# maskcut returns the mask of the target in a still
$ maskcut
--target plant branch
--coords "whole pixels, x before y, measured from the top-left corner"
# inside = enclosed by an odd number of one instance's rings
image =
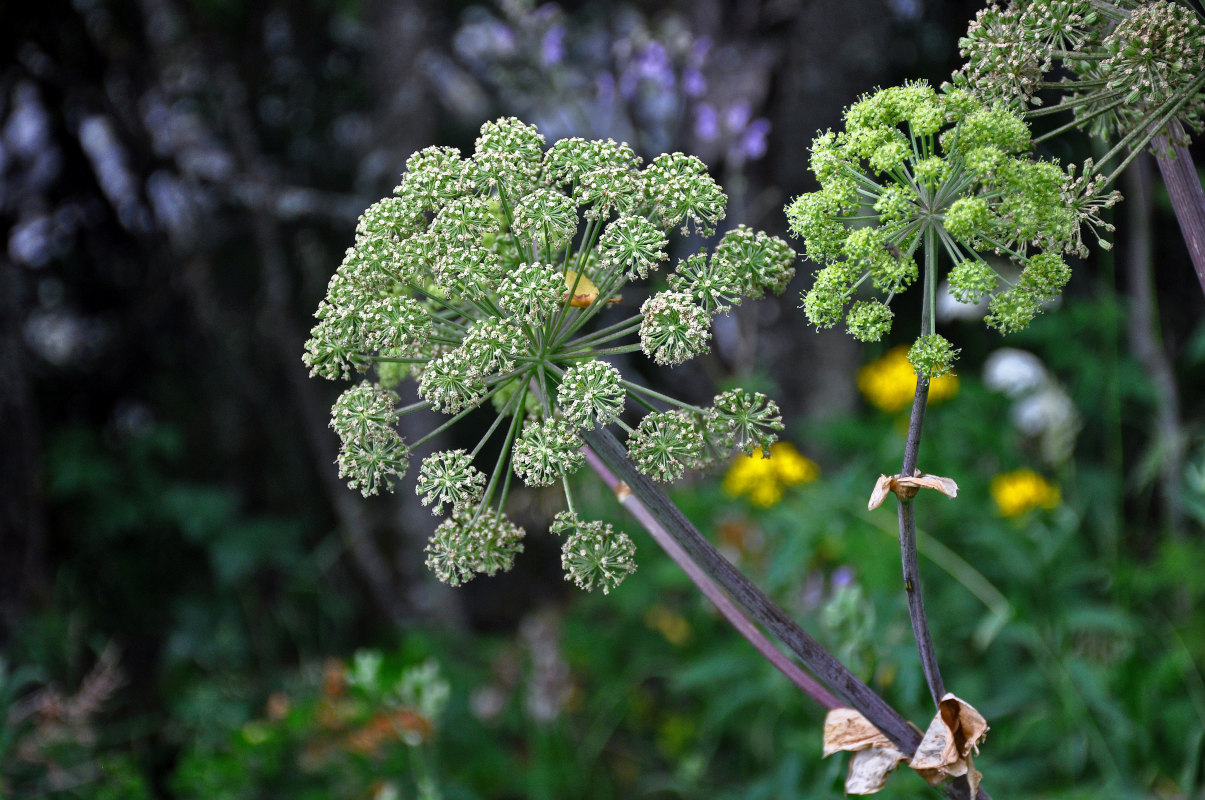
[[[858,711],[890,739],[901,752],[912,755],[923,737],[897,711],[853,674],[750,581],[748,577],[732,566],[683,514],[665,493],[635,468],[618,440],[606,429],[582,432],[584,439],[613,477],[626,484],[647,515],[646,519],[654,521],[698,568],[725,592],[755,621],[771,632],[848,706]],[[947,797],[966,800],[971,793],[964,777],[944,784],[941,789]],[[992,800],[981,786],[977,794],[978,800]]]
[[[910,621],[919,652],[923,673],[935,706],[946,693],[938,665],[925,611],[919,571],[913,498],[900,497],[898,503],[899,537],[904,584],[908,604]],[[900,477],[912,477],[916,469],[929,385],[928,377],[918,377]]]
[[[1164,521],[1175,539],[1183,535],[1184,515],[1181,498],[1186,436],[1182,429],[1180,405],[1173,365],[1165,349],[1159,325],[1153,269],[1153,221],[1152,180],[1148,157],[1143,156],[1133,162],[1126,174],[1127,245],[1122,252],[1130,291],[1129,340],[1132,351],[1148,376],[1155,399],[1155,447],[1159,453],[1159,487],[1163,508]]]
[[[1190,153],[1180,142],[1184,139],[1183,130],[1178,121],[1174,121],[1154,138],[1154,150],[1159,169],[1167,189],[1195,270],[1203,292],[1205,292],[1205,195]]]
[[[813,677],[807,673],[778,649],[736,606],[732,601],[688,555],[666,530],[656,520],[637,496],[611,472],[594,451],[586,445],[582,450],[590,467],[615,493],[620,502],[686,574],[707,599],[711,601],[730,624],[764,657],[807,695],[828,710],[843,706],[841,702]]]

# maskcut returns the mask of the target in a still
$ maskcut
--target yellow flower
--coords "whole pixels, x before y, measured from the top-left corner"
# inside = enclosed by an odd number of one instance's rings
[[[734,460],[723,480],[723,488],[730,496],[747,495],[751,503],[763,508],[773,506],[781,500],[786,488],[815,480],[819,474],[819,468],[816,463],[805,457],[790,443],[778,442],[770,446],[770,458],[764,457],[759,449],[749,456],[741,455]]]
[[[907,359],[907,347],[901,346],[892,349],[880,358],[859,370],[857,381],[859,389],[871,404],[889,414],[911,406],[916,388],[916,377],[914,369]],[[939,403],[957,394],[959,382],[957,376],[950,374],[931,379],[928,398],[929,403]]]
[[[688,620],[680,614],[660,604],[656,604],[649,607],[645,613],[644,618],[646,625],[657,630],[672,644],[681,646],[689,640],[692,634],[692,628]]]
[[[1037,507],[1052,509],[1061,503],[1060,491],[1039,474],[1029,469],[1023,469],[998,475],[992,480],[990,491],[1002,516],[1010,518],[1019,516]]]

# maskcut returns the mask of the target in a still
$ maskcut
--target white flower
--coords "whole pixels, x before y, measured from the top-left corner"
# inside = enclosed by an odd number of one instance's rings
[[[992,390],[1001,392],[1010,397],[1017,398],[1041,386],[1049,381],[1049,376],[1040,359],[1031,353],[1013,348],[1000,348],[990,355],[984,365],[984,383]]]

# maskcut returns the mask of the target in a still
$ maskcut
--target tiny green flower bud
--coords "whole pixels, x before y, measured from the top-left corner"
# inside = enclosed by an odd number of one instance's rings
[[[566,421],[577,428],[594,429],[595,425],[604,426],[614,422],[623,410],[626,393],[621,383],[621,375],[615,367],[599,359],[572,366],[567,370],[558,389],[557,402]]]
[[[432,514],[442,514],[444,504],[450,505],[453,512],[458,512],[481,500],[486,476],[471,464],[471,457],[462,449],[435,452],[423,460],[416,486],[416,494],[420,495],[423,506],[432,505]]]
[[[715,224],[725,216],[726,196],[707,172],[706,166],[697,158],[679,153],[659,155],[645,171],[644,178],[646,192],[663,229],[682,223],[682,235],[689,235],[689,223],[693,223],[696,231],[705,237],[714,234]]]
[[[528,423],[522,434],[515,442],[512,458],[515,473],[529,486],[544,486],[551,485],[562,477],[576,472],[584,462],[584,456],[580,450],[582,443],[574,427],[564,419],[553,418]]]
[[[864,342],[877,342],[890,330],[894,315],[890,307],[880,302],[873,301],[857,301],[851,307],[846,318],[847,331],[857,339]]]
[[[452,414],[479,403],[485,392],[485,387],[482,378],[468,361],[464,351],[457,350],[436,358],[429,362],[423,370],[419,385],[419,395],[431,403],[433,408],[444,413]]]
[[[949,341],[937,334],[920,336],[913,344],[908,353],[908,359],[918,376],[933,378],[947,374],[951,371],[959,350],[953,348]]]
[[[705,252],[690,256],[679,262],[675,272],[668,276],[669,289],[689,294],[709,316],[727,310],[734,305],[739,305],[742,299],[739,279],[733,266],[717,254],[709,260]]]
[[[784,427],[778,405],[760,392],[751,393],[739,388],[716,395],[707,416],[705,428],[709,431],[720,431],[720,441],[725,448],[736,447],[749,454],[759,447],[764,454],[768,456],[770,446],[778,439],[777,435]]]
[[[955,266],[951,271],[949,277],[950,292],[959,302],[977,304],[983,296],[995,290],[997,286],[997,279],[994,271],[986,262],[976,259],[968,259]]]
[[[946,230],[957,239],[966,243],[970,243],[989,229],[991,217],[987,201],[980,197],[964,197],[954,201],[946,212],[943,224]]]
[[[650,272],[658,267],[659,263],[668,259],[665,249],[669,243],[664,233],[643,217],[624,216],[617,219],[608,224],[598,243],[598,250],[601,266],[622,266],[630,280],[637,275],[646,279]]]
[[[680,478],[686,469],[699,459],[703,453],[704,441],[693,419],[684,411],[648,413],[628,440],[628,454],[640,471],[657,481],[671,482]]]
[[[590,592],[599,587],[606,595],[635,570],[635,545],[626,533],[615,531],[611,525],[597,521],[582,521],[569,512],[559,512],[550,529],[555,533],[568,533],[562,548],[562,567],[565,571],[565,579],[572,581],[580,588]]]
[[[709,316],[702,308],[694,304],[692,296],[684,292],[663,291],[656,294],[646,300],[640,309],[643,320],[640,330],[640,339],[645,354],[653,358],[656,363],[671,366],[679,364],[709,350],[708,343],[710,337]]]

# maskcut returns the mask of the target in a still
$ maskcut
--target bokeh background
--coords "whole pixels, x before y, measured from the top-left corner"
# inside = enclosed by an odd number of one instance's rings
[[[341,387],[308,378],[300,358],[314,310],[365,206],[391,191],[409,153],[434,143],[470,149],[481,122],[508,114],[538,125],[549,141],[568,136],[622,138],[647,158],[676,149],[702,156],[730,196],[728,219],[786,236],[783,204],[809,188],[806,146],[863,92],[914,77],[940,83],[959,65],[957,42],[977,3],[894,0],[611,3],[169,0],[51,0],[0,5],[0,716],[0,796],[27,798],[840,798],[845,763],[819,759],[822,714],[726,627],[588,475],[578,480],[592,513],[634,533],[642,568],[610,597],[583,595],[561,580],[557,543],[545,533],[556,502],[537,491],[516,496],[513,514],[529,531],[515,572],[450,591],[425,573],[422,550],[435,522],[404,480],[395,495],[365,500],[339,483],[327,410]],[[1142,157],[1123,179],[1115,248],[1079,263],[1062,305],[1007,342],[952,307],[942,323],[963,351],[958,377],[936,389],[920,461],[926,470],[958,479],[958,501],[923,498],[918,515],[927,603],[947,684],[985,713],[993,727],[979,764],[995,797],[1205,798],[1205,449],[1201,423],[1205,360],[1204,302],[1154,167]],[[812,268],[803,262],[788,292],[720,320],[712,356],[652,379],[705,399],[733,381],[768,392],[782,404],[789,428],[774,460],[741,459],[674,489],[678,504],[739,564],[859,674],[919,725],[930,716],[901,591],[892,512],[864,510],[875,477],[899,464],[912,380],[891,341],[874,347],[808,329],[797,307]],[[1043,153],[1077,163],[1100,146],[1071,136]],[[918,778],[900,775],[883,797],[934,796]]]

